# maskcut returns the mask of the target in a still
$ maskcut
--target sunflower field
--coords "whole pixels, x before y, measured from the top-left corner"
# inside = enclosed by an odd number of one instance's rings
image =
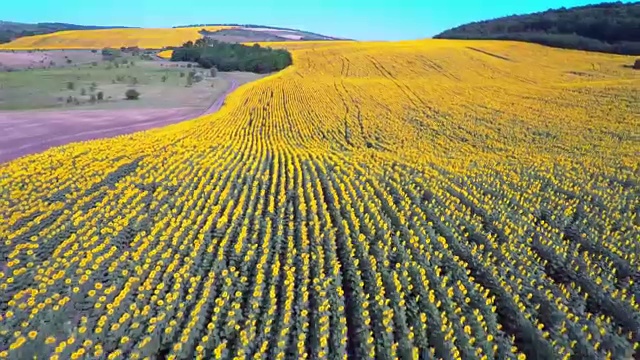
[[[114,138],[66,145],[0,165],[0,358],[17,359],[449,359],[631,359],[640,354],[640,73],[627,67],[630,57],[554,49],[516,42],[427,40],[400,42],[294,42],[271,45],[291,50],[295,65],[236,90],[218,113],[163,128]]]

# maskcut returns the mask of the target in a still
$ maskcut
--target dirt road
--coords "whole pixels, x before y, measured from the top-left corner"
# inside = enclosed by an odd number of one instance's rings
[[[229,87],[225,93],[219,97],[205,110],[190,108],[152,109],[94,110],[34,111],[20,111],[0,112],[0,164],[30,154],[41,152],[53,147],[75,142],[116,136],[164,126],[186,120],[217,111],[221,108],[227,95],[236,89],[239,85],[237,80],[231,79]]]

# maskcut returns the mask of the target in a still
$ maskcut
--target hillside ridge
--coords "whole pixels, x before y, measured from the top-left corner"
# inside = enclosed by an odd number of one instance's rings
[[[443,39],[477,39],[510,40],[531,42],[554,47],[630,55],[640,55],[640,2],[625,3],[621,2],[608,2],[598,4],[567,8],[552,9],[535,13],[520,15],[514,15],[465,24],[445,31],[433,37]]]
[[[76,30],[88,30],[109,29],[128,28],[123,26],[104,26],[82,25],[58,22],[25,23],[0,20],[0,44],[12,41],[21,37],[37,35],[43,35],[59,31]]]

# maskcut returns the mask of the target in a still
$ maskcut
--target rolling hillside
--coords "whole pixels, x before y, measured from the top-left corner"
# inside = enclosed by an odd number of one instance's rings
[[[194,41],[203,37],[218,41],[235,43],[273,41],[301,41],[336,40],[337,38],[330,37],[308,32],[291,29],[267,27],[252,25],[195,25],[187,27],[163,28],[130,28],[86,29],[57,31],[52,27],[50,33],[41,35],[21,37],[9,43],[0,44],[0,50],[25,50],[40,49],[44,50],[63,49],[98,49],[106,47],[137,47],[149,49],[161,49],[167,47],[177,47],[188,41]]]
[[[61,23],[40,23],[34,24],[20,23],[4,21],[0,21],[0,43],[6,43],[21,37],[46,34],[59,31],[74,30],[87,30],[111,28],[122,28],[120,27],[114,27],[87,26]]]
[[[219,112],[165,128],[104,140],[71,144],[0,165],[0,260],[0,303],[3,328],[22,330],[0,332],[0,349],[10,359],[57,357],[129,358],[424,359],[632,359],[640,341],[640,231],[638,226],[640,73],[624,66],[633,62],[631,57],[557,49],[522,42],[428,40],[399,42],[286,42],[269,45],[290,49],[295,63],[281,72],[237,89]]]
[[[450,39],[487,39],[528,41],[545,45],[565,48],[633,55],[640,55],[640,2],[627,3],[615,2],[571,8],[564,8],[526,15],[517,15],[463,25],[436,35],[435,38]]]
[[[136,47],[148,49],[159,49],[171,46],[179,46],[190,40],[196,40],[202,37],[201,30],[214,32],[228,27],[190,27],[188,28],[137,28],[115,29],[81,30],[63,31],[42,35],[23,37],[6,44],[0,44],[0,50],[63,49],[99,49],[107,47]]]

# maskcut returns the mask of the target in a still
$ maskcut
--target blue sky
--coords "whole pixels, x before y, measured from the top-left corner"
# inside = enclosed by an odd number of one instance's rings
[[[594,1],[569,0],[563,1],[539,0],[445,0],[436,1],[422,0],[307,0],[302,1],[286,0],[171,0],[25,0],[21,1],[6,1],[0,14],[0,20],[22,22],[64,22],[88,25],[115,25],[145,27],[165,27],[197,23],[245,23],[289,27],[360,40],[394,40],[424,38],[432,36],[448,28],[472,21],[482,20],[501,16],[539,11],[563,6],[567,7],[590,4]]]

